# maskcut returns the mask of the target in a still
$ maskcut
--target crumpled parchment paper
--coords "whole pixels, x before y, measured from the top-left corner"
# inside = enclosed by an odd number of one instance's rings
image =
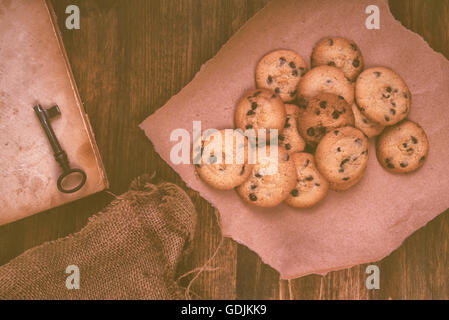
[[[313,273],[323,274],[330,271],[379,260],[398,248],[405,239],[449,207],[449,114],[449,62],[441,54],[434,52],[420,36],[406,29],[390,14],[387,1],[379,0],[362,1],[358,0],[335,1],[329,0],[279,0],[270,3],[238,31],[223,47],[214,58],[207,62],[191,83],[143,122],[141,126],[159,154],[183,179],[192,188],[196,190],[220,211],[223,233],[258,253],[265,262],[280,272],[282,278],[293,278]],[[170,141],[170,133],[177,128],[185,128],[192,134],[192,121],[201,121],[203,130],[210,128],[233,128],[233,113],[237,102],[246,90],[255,87],[254,73],[257,62],[265,54],[273,49],[287,48],[295,50],[308,61],[314,44],[324,36],[341,36],[354,40],[362,50],[367,68],[375,66],[390,67],[400,74],[407,83],[412,93],[412,107],[409,118],[422,126],[428,135],[430,142],[430,153],[423,169],[408,175],[393,175],[382,169],[375,156],[374,140],[371,140],[370,160],[365,176],[357,186],[343,193],[331,192],[322,203],[311,209],[292,209],[285,205],[269,209],[256,208],[245,204],[234,191],[221,191],[210,188],[196,176],[192,165],[174,165],[170,160],[170,150],[177,142]],[[377,5],[380,11],[380,30],[368,30],[364,24],[368,16],[364,11],[368,5]]]

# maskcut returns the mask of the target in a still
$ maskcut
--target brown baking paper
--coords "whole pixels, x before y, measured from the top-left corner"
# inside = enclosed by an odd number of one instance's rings
[[[192,188],[196,190],[220,211],[223,233],[258,253],[265,262],[280,272],[282,278],[293,278],[313,273],[321,274],[363,263],[378,261],[400,246],[407,237],[449,207],[449,165],[449,119],[447,112],[449,97],[449,63],[441,54],[434,52],[420,36],[404,28],[391,14],[386,1],[353,1],[280,0],[271,2],[234,35],[212,60],[208,61],[190,84],[144,121],[141,126],[159,154],[183,179]],[[340,36],[352,39],[361,47],[367,67],[386,66],[396,70],[406,81],[413,95],[410,119],[420,123],[427,133],[430,141],[430,153],[424,167],[415,173],[404,175],[394,175],[383,170],[376,160],[373,139],[371,145],[368,168],[362,181],[352,189],[341,193],[331,192],[322,203],[311,209],[294,209],[284,205],[269,209],[256,208],[245,204],[234,191],[221,191],[210,188],[195,176],[193,165],[174,165],[170,160],[170,150],[177,142],[170,142],[170,133],[177,128],[184,128],[192,133],[192,121],[202,121],[202,129],[215,128],[233,128],[233,113],[237,102],[245,91],[255,86],[254,73],[257,62],[265,54],[273,49],[286,48],[295,50],[308,61],[314,44],[324,36]],[[364,26],[368,15],[364,12],[368,5],[377,5],[380,10],[380,30],[369,30]]]

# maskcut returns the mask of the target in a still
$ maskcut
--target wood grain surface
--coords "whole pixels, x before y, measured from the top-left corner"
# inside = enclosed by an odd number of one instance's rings
[[[182,186],[193,200],[199,215],[199,222],[191,254],[181,262],[178,271],[179,276],[205,263],[215,252],[222,240],[213,207],[191,190],[156,153],[138,125],[147,116],[165,104],[170,97],[180,91],[194,76],[204,62],[213,57],[220,48],[245,22],[266,4],[269,0],[88,0],[53,0],[64,42],[83,102],[92,124],[111,185],[111,192],[118,194],[126,191],[133,178],[143,173],[157,172],[156,179],[170,181]],[[323,276],[313,275],[289,281],[281,280],[277,272],[263,263],[255,253],[230,239],[224,239],[221,247],[208,265],[210,270],[199,274],[191,287],[193,297],[205,299],[449,299],[449,210],[406,240],[402,246],[378,264],[381,274],[381,290],[366,290],[366,264]],[[0,227],[0,265],[7,262],[27,249],[79,230],[85,225],[89,217],[108,203],[113,197],[104,192],[64,206]],[[449,1],[411,0],[391,0],[390,6],[394,16],[410,29],[422,35],[431,47],[449,57]],[[72,3],[78,5],[81,12],[81,30],[67,30],[65,26],[65,8]],[[180,279],[186,287],[195,274]]]

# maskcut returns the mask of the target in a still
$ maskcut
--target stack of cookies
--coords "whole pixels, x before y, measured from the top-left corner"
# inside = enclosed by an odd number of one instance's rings
[[[235,188],[244,201],[256,206],[272,207],[284,202],[293,207],[300,208],[311,207],[324,199],[329,189],[341,192],[352,187],[361,180],[366,169],[369,156],[369,139],[376,137],[376,148],[377,158],[382,167],[393,173],[408,173],[416,170],[423,165],[428,153],[429,145],[425,131],[417,124],[407,119],[411,106],[411,94],[404,80],[392,70],[384,67],[364,69],[364,58],[359,48],[353,41],[343,38],[332,37],[320,40],[313,49],[310,70],[302,57],[292,50],[278,50],[265,55],[257,65],[255,77],[257,88],[245,94],[238,104],[235,111],[235,132],[244,135],[241,145],[233,146],[236,140],[217,138],[224,151],[221,158],[235,158],[238,149],[247,151],[254,146],[258,151],[254,163],[246,156],[241,164],[217,161],[215,152],[206,150],[207,144],[201,142],[202,159],[207,159],[195,166],[200,177],[211,186],[223,190]],[[274,132],[262,137],[256,133],[261,129]],[[246,132],[255,132],[255,139],[248,141]],[[274,144],[276,149],[275,157],[269,156]],[[276,161],[276,170],[269,169]],[[258,150],[265,146],[263,153]]]

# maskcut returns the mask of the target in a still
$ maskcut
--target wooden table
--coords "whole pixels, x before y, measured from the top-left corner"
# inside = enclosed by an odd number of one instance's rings
[[[192,254],[179,265],[179,275],[202,264],[213,254],[221,239],[213,208],[195,192],[188,189],[175,173],[156,153],[137,124],[160,107],[191,80],[204,62],[213,57],[220,48],[245,22],[266,4],[269,0],[88,0],[53,0],[63,38],[84,105],[89,115],[111,184],[111,191],[116,194],[124,192],[133,178],[143,173],[157,172],[157,179],[171,181],[185,188],[196,206],[200,218]],[[365,264],[350,269],[331,273],[324,277],[313,275],[290,281],[280,280],[278,272],[263,263],[255,253],[230,239],[225,240],[211,266],[219,268],[215,271],[202,273],[194,283],[192,288],[197,297],[223,299],[423,299],[449,299],[449,213],[445,212],[405,241],[399,249],[377,264],[381,271],[381,290],[367,290],[365,286]],[[112,198],[107,193],[101,193],[62,207],[48,211],[0,228],[0,264],[5,263],[25,250],[49,240],[55,239],[79,230],[86,224],[88,217],[106,205]],[[422,0],[404,1],[395,0],[389,2],[393,13],[405,26],[422,35],[434,49],[449,58],[449,0],[437,1]],[[65,7],[71,4],[78,5],[81,12],[81,30],[65,29]],[[188,278],[182,282],[188,284]]]

